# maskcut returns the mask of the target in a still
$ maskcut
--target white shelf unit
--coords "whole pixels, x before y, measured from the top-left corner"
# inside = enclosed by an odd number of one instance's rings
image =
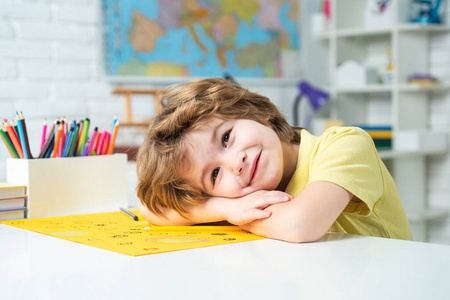
[[[342,119],[345,125],[363,124],[376,125],[392,125],[394,135],[392,151],[380,151],[380,155],[390,170],[395,180],[412,229],[414,239],[420,241],[428,241],[428,221],[448,217],[448,211],[435,211],[428,209],[426,188],[427,184],[427,156],[446,153],[448,136],[431,131],[429,124],[429,114],[428,110],[430,93],[450,90],[449,85],[445,84],[425,87],[409,85],[407,78],[413,73],[429,73],[429,40],[431,35],[436,34],[447,35],[450,31],[448,25],[422,25],[408,22],[408,0],[393,0],[390,5],[391,15],[390,22],[383,23],[383,27],[374,29],[366,27],[364,20],[364,14],[366,7],[366,1],[358,0],[331,0],[332,17],[327,32],[314,35],[315,47],[323,52],[328,52],[328,68],[324,77],[328,79],[322,82],[331,94],[330,113],[332,118]],[[354,60],[363,63],[367,62],[374,48],[384,45],[391,50],[393,62],[393,81],[389,84],[372,84],[357,86],[337,87],[337,69],[340,64],[348,60]],[[415,149],[405,149],[394,138],[402,133],[411,131],[424,132],[431,135],[436,135],[446,140],[445,145],[427,147]]]

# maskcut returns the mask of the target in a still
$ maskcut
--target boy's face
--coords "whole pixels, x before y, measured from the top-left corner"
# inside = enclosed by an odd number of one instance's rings
[[[186,134],[186,139],[192,147],[188,148],[190,160],[190,167],[184,170],[183,179],[188,183],[200,189],[208,195],[233,198],[240,197],[261,189],[268,190],[276,189],[283,176],[283,150],[281,141],[274,130],[255,121],[245,119],[227,120],[216,118],[211,118],[202,126]]]

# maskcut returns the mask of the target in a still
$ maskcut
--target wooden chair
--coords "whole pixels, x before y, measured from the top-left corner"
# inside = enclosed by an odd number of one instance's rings
[[[161,96],[164,91],[163,89],[145,89],[123,88],[115,88],[112,93],[115,94],[120,94],[125,95],[125,121],[121,121],[120,126],[138,126],[147,127],[149,123],[144,121],[142,122],[137,122],[133,120],[132,105],[131,106],[132,95],[153,95],[153,100],[155,104],[155,112],[158,113],[160,112],[160,102]]]

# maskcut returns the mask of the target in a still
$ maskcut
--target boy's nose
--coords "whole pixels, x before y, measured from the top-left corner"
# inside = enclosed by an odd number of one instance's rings
[[[238,154],[235,162],[236,164],[234,168],[237,175],[241,175],[243,173],[245,164],[245,159],[246,161],[247,156],[245,152],[242,152]]]

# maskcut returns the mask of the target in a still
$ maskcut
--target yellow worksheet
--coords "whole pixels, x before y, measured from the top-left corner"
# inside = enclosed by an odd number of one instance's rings
[[[66,240],[83,244],[128,255],[135,256],[220,245],[256,240],[264,238],[254,235],[242,230],[237,226],[153,226],[138,215],[138,210],[130,210],[140,218],[136,221],[119,211],[113,212],[53,217],[4,221],[0,223]]]

